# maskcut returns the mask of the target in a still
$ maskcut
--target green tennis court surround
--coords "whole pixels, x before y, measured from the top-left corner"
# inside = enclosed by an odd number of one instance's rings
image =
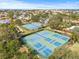
[[[30,30],[35,30],[42,27],[42,24],[38,22],[34,22],[32,23],[26,24],[21,27],[25,27],[23,28]]]
[[[40,55],[46,58],[47,58],[53,54],[55,48],[59,47],[63,45],[68,42],[68,41],[70,38],[64,35],[59,34],[51,31],[45,30],[38,32],[34,34],[27,36],[23,38],[23,42],[28,44],[32,49],[36,50],[39,54]]]

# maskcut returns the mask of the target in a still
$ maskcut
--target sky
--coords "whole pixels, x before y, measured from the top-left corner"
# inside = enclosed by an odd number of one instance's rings
[[[0,0],[0,9],[79,9],[79,0]]]

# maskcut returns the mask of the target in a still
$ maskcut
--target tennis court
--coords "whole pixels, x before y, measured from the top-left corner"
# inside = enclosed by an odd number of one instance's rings
[[[23,38],[23,42],[27,43],[32,49],[36,50],[39,54],[40,55],[46,58],[47,58],[51,55],[53,54],[55,48],[59,47],[63,45],[68,42],[68,41],[70,38],[64,35],[59,34],[51,31],[45,30],[38,32],[34,34],[27,36]]]
[[[25,27],[23,28],[30,30],[35,30],[42,27],[41,24],[42,23],[34,22],[32,23],[26,24],[21,27]]]

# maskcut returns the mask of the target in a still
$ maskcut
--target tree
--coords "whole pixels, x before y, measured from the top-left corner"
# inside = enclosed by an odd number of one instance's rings
[[[40,15],[32,15],[31,20],[35,22],[38,22],[40,19]]]
[[[42,14],[32,15],[31,20],[35,22],[37,22],[43,19],[47,19],[49,17],[48,13],[46,13]]]
[[[72,13],[68,16],[73,20],[78,20],[79,18],[79,14],[75,13]]]
[[[28,59],[28,57],[27,53],[18,53],[18,55],[16,55],[16,59]]]
[[[9,39],[9,40],[6,41],[8,42],[4,42],[0,43],[2,44],[0,47],[0,55],[2,51],[3,55],[4,56],[0,56],[4,59],[11,59],[16,55],[17,55],[18,50],[21,44],[20,43],[18,40],[13,40]]]
[[[72,32],[71,41],[73,41],[75,44],[75,42],[79,42],[79,36],[76,32]]]
[[[13,18],[14,14],[14,12],[12,11],[8,11],[8,16],[11,20],[11,24],[14,24]]]
[[[13,19],[14,13],[13,11],[8,11],[8,17],[12,19]]]
[[[72,51],[71,52],[66,54],[66,55],[61,58],[62,59],[79,59],[79,55],[78,52]]]
[[[49,23],[51,24],[49,24],[51,28],[56,29],[61,29],[62,27],[61,28],[63,21],[62,16],[59,14],[55,15],[54,15],[50,18],[50,22]]]
[[[8,34],[8,30],[7,32],[8,28],[7,30],[8,25],[4,24],[3,23],[0,27],[1,27],[0,30],[1,36],[0,34],[0,38],[1,42],[3,40],[8,40],[9,39]]]
[[[15,19],[15,24],[19,25],[23,25],[22,24],[21,20],[17,19],[16,21]]]
[[[63,47],[60,47],[56,49],[55,50],[52,56],[49,57],[49,59],[62,59],[62,57],[63,57],[67,54],[71,52],[68,48],[65,48],[65,46],[61,46]]]

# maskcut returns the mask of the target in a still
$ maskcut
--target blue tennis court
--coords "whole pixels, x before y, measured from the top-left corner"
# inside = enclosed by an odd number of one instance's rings
[[[21,27],[25,27],[23,28],[30,30],[35,30],[42,27],[41,23],[35,22],[33,23],[26,24]]]
[[[50,31],[46,30],[45,30],[38,32],[31,35],[27,36],[23,38],[23,42],[27,43],[32,49],[36,50],[39,54],[40,55],[46,58],[47,58],[51,55],[53,54],[55,48],[59,47],[63,45],[68,42],[68,41],[70,38],[68,36],[62,35],[61,34]]]
[[[32,22],[34,23],[30,23],[35,26],[41,27],[42,24],[38,22]]]
[[[62,45],[60,42],[54,42],[54,45],[58,47]]]
[[[47,57],[53,54],[53,52],[50,48],[46,47],[38,52],[41,54],[42,52],[42,54],[45,58],[49,58]]]
[[[66,41],[66,40],[70,38],[68,37],[63,35],[57,34],[52,35],[58,39],[61,39]]]

